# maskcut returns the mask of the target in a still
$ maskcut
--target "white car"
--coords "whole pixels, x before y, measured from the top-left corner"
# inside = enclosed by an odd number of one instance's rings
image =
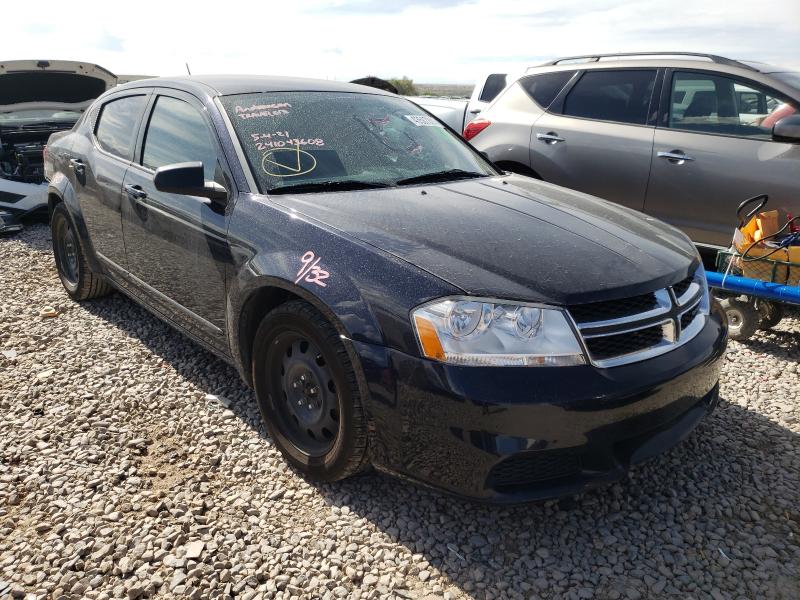
[[[514,82],[515,76],[504,73],[490,73],[479,79],[474,87],[470,98],[450,98],[423,96],[408,97],[408,99],[427,110],[455,131],[461,134],[468,123],[474,119],[506,88],[507,82]]]
[[[117,83],[117,76],[98,65],[73,61],[47,60],[19,60],[0,62],[0,233],[19,229],[18,219],[47,208],[47,199],[43,157],[43,150],[50,135],[56,132],[70,130],[93,100]]]

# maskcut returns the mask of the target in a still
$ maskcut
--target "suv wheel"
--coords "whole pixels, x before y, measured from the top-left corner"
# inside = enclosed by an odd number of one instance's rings
[[[113,289],[100,275],[92,271],[87,262],[70,216],[66,207],[62,202],[54,207],[50,222],[55,262],[60,279],[65,289],[71,298],[78,301],[99,297],[109,294]]]
[[[271,437],[288,462],[315,481],[333,481],[346,478],[364,469],[367,463],[367,430],[355,371],[338,333],[324,317],[305,301],[290,301],[268,313],[257,330],[253,351],[252,371],[255,390],[261,412]]]

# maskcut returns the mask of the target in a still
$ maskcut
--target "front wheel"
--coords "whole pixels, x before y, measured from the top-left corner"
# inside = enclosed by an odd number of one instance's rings
[[[367,429],[355,371],[338,333],[328,321],[308,303],[299,300],[286,303],[268,313],[257,330],[253,351],[252,370],[254,385],[260,409],[270,435],[278,448],[290,463],[314,481],[334,481],[346,478],[362,470],[367,465]]]

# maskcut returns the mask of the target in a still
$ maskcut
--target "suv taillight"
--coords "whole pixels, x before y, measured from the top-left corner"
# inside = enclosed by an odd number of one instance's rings
[[[464,129],[463,134],[463,138],[468,141],[475,137],[479,133],[491,125],[491,121],[487,119],[478,118],[468,123]]]
[[[48,156],[48,152],[47,145],[44,145],[43,150],[43,162],[46,163],[47,161]]]

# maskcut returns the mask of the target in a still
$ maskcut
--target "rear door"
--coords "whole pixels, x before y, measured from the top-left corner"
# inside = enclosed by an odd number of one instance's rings
[[[784,116],[797,112],[797,104],[781,94],[755,82],[714,72],[698,70],[677,70],[668,72],[662,102],[662,114],[655,135],[651,174],[644,211],[681,228],[697,243],[721,246],[729,246],[736,221],[736,208],[743,199],[763,193],[769,194],[769,208],[783,207],[795,215],[800,214],[800,145],[773,141],[770,128],[777,115]]]
[[[534,124],[531,140],[531,163],[534,170],[546,181],[588,193],[639,210],[643,209],[649,173],[658,95],[654,93],[659,78],[657,69],[598,69],[584,72],[573,84],[565,89],[546,112]]]
[[[123,199],[122,188],[124,176],[132,160],[137,133],[148,100],[149,90],[143,89],[128,94],[112,96],[100,106],[88,137],[78,136],[69,153],[70,175],[94,249],[98,256],[113,266],[127,267],[122,229],[121,208]]]
[[[126,174],[124,185],[126,197],[123,210],[123,226],[130,273],[138,279],[137,284],[160,309],[207,341],[224,349],[225,311],[225,276],[230,259],[227,237],[227,204],[203,198],[162,192],[155,189],[153,178],[157,167],[183,162],[202,161],[206,180],[213,180],[231,190],[231,179],[211,123],[202,104],[190,95],[179,91],[154,91],[137,159]]]

